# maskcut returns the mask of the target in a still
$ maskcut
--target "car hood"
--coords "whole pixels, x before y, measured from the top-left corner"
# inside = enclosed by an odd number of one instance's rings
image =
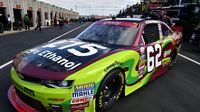
[[[62,40],[50,43],[43,44],[39,46],[32,49],[27,50],[16,55],[14,59],[13,64],[17,72],[24,76],[29,77],[40,79],[57,80],[63,80],[64,79],[71,74],[100,59],[115,52],[118,52],[120,47],[118,46],[106,45],[102,43],[100,44],[89,42],[85,42],[80,40],[74,39],[70,40]]]

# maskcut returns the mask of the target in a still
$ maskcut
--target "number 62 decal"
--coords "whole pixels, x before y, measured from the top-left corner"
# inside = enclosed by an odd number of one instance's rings
[[[161,64],[161,60],[158,59],[161,57],[162,49],[160,45],[161,44],[156,44],[153,46],[148,46],[147,49],[147,71],[150,72],[156,67],[159,67]],[[159,52],[154,56],[150,55],[152,54],[155,53],[153,52]]]

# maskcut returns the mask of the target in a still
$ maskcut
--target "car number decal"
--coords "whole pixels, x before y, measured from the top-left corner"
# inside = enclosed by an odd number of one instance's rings
[[[41,47],[45,48],[43,47],[48,47],[52,48],[57,47],[61,50],[63,49],[67,49],[67,51],[77,56],[88,56],[96,54],[98,51],[98,49],[106,49],[108,48],[100,45],[94,44],[88,44],[83,42],[79,42],[69,41],[63,40],[65,41],[61,41],[55,42]],[[86,49],[89,51],[87,52],[82,52],[74,48],[70,48],[70,47],[77,46],[79,45],[80,48]],[[60,48],[60,46],[58,47],[58,45],[59,44],[65,43],[66,42],[71,42],[73,43],[68,45],[62,46]]]
[[[161,64],[161,60],[158,59],[162,56],[161,55],[162,49],[160,44],[156,44],[153,46],[148,46],[147,49],[147,71],[150,72],[156,67],[159,67]],[[154,52],[158,52],[155,56],[155,57],[150,54],[153,54]]]
[[[83,53],[73,48],[71,49],[67,49],[68,51],[69,52],[77,56],[89,56],[97,53],[99,51],[95,48],[103,49],[107,49],[107,48],[100,45],[94,44],[84,44],[86,45],[81,45],[80,48],[88,49],[90,51]]]

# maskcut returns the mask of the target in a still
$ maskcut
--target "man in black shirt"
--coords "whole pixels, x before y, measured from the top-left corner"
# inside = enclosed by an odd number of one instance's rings
[[[170,17],[165,14],[165,10],[163,9],[161,9],[159,15],[158,19],[161,21],[165,22],[167,25],[171,26],[172,24],[170,18]]]

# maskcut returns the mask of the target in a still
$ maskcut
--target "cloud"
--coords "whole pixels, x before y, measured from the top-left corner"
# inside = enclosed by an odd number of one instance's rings
[[[38,0],[41,1],[46,2],[55,5],[68,9],[73,9],[74,11],[78,11],[80,15],[89,15],[93,14],[98,15],[105,15],[114,14],[114,15],[118,13],[119,11],[120,10],[124,8],[128,5],[132,4],[136,4],[139,0]]]

